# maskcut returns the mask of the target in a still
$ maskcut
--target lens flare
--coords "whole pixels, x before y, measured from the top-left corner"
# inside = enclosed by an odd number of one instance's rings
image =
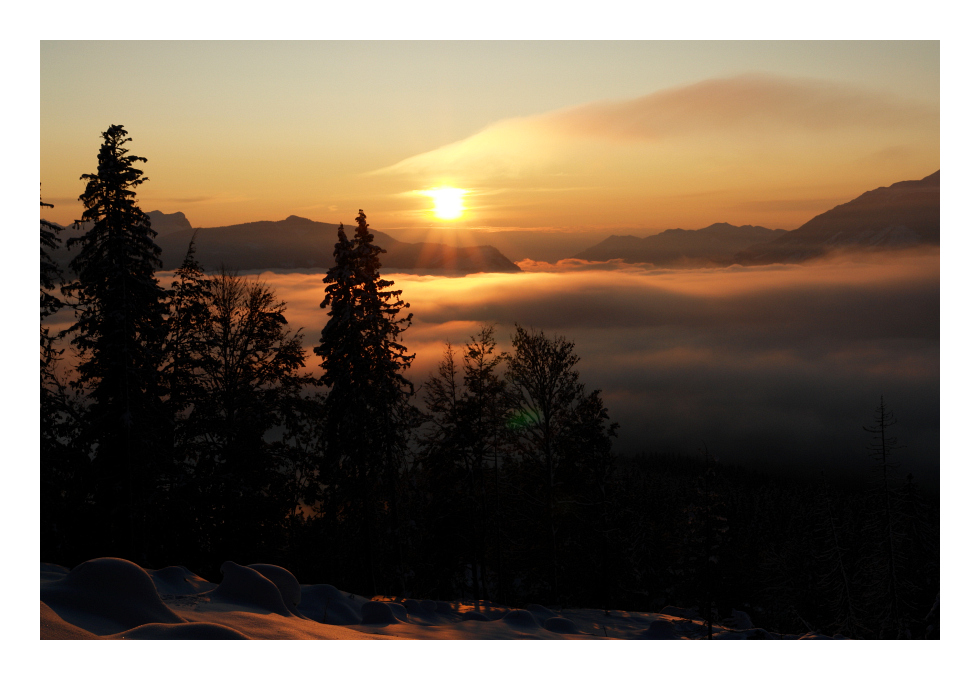
[[[512,412],[507,418],[506,425],[510,430],[520,430],[532,425],[540,422],[540,416],[536,411],[530,410]]]

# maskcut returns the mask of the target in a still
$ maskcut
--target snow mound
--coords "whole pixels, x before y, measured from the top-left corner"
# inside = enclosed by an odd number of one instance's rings
[[[574,622],[566,618],[556,616],[545,620],[543,626],[546,630],[560,634],[577,634],[580,632]]]
[[[402,603],[408,614],[419,616],[425,616],[426,613],[419,601],[414,599],[405,599]]]
[[[117,558],[97,558],[80,564],[59,580],[41,586],[41,601],[45,603],[64,621],[99,635],[110,635],[148,623],[185,623],[184,619],[174,613],[163,603],[151,577],[139,566],[129,561]]]
[[[654,619],[650,624],[648,628],[640,637],[644,639],[657,640],[677,640],[681,639],[681,635],[677,631],[673,623],[665,619]]]
[[[531,612],[525,609],[514,609],[505,614],[502,620],[509,625],[513,627],[534,628],[541,627],[537,620]]]
[[[48,605],[41,601],[40,606],[40,639],[74,640],[81,639],[97,639],[96,635],[84,629],[67,622],[55,613]]]
[[[146,570],[153,581],[158,592],[162,596],[190,595],[214,590],[216,586],[182,566],[171,566],[156,570]]]
[[[673,606],[665,606],[660,612],[661,615],[665,615],[687,619],[701,619],[700,615],[697,611],[690,609],[683,609]]]
[[[558,617],[557,613],[548,608],[538,604],[531,604],[526,607],[526,610],[532,613],[538,621],[539,623],[543,623],[547,619]]]
[[[335,587],[327,584],[301,585],[302,598],[297,610],[305,617],[318,622],[334,625],[352,625],[361,623],[360,607],[356,600],[346,595]]]
[[[56,581],[62,579],[68,574],[70,570],[62,566],[54,564],[42,562],[40,566],[40,577],[41,583]]]
[[[443,601],[436,601],[436,613],[443,615],[449,616],[457,614],[457,613],[454,609],[450,603]]]
[[[476,611],[472,610],[464,613],[462,617],[464,621],[472,620],[483,621],[490,621],[490,618],[483,613]]]
[[[406,623],[410,622],[407,610],[403,604],[395,602],[387,602],[387,603],[396,619],[400,622]]]
[[[221,567],[223,578],[221,584],[214,590],[210,592],[211,599],[253,610],[262,610],[288,617],[295,616],[286,606],[277,585],[257,571],[226,560]]]
[[[361,610],[361,623],[373,625],[377,624],[384,625],[399,623],[388,603],[376,601],[368,601],[363,604]]]
[[[725,623],[731,623],[729,627],[739,630],[743,630],[754,629],[755,627],[749,615],[742,611],[736,610],[732,610],[732,615],[730,620],[726,620]]]
[[[109,639],[153,640],[247,640],[251,639],[238,631],[222,624],[197,622],[198,623],[164,624],[155,623],[142,625],[132,629],[110,636]]]
[[[300,604],[302,593],[299,582],[291,572],[284,568],[275,565],[267,564],[253,564],[248,567],[260,573],[276,585],[285,604],[292,610]]]

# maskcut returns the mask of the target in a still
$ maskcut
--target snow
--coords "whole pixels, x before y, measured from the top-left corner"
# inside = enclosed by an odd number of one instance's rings
[[[370,600],[326,584],[301,585],[289,570],[272,564],[240,565],[229,560],[221,566],[222,580],[215,585],[179,565],[153,570],[119,558],[92,559],[70,570],[58,565],[41,563],[41,639],[219,640],[230,639],[306,639],[339,640],[388,639],[421,640],[585,640],[608,639],[635,640],[678,640],[705,639],[708,630],[695,611],[668,607],[657,613],[572,608],[563,610],[532,603],[523,608],[512,608],[486,601],[441,601],[391,598]],[[785,636],[753,627],[749,616],[735,611],[732,618],[712,628],[715,640],[772,639],[829,639],[821,635]]]

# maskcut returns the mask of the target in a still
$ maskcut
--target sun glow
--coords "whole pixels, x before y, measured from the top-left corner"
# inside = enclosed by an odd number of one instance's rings
[[[451,220],[459,218],[465,210],[463,203],[463,196],[469,191],[451,187],[440,187],[418,192],[424,195],[431,197],[434,203],[433,212],[436,217],[443,220]]]

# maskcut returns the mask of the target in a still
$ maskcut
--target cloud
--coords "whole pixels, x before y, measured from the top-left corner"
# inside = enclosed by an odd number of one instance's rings
[[[578,270],[568,267],[514,274],[484,274],[460,278],[391,274],[416,316],[403,341],[417,357],[409,376],[419,387],[435,369],[448,341],[460,349],[485,321],[498,324],[498,339],[505,350],[515,323],[564,335],[576,343],[582,377],[588,388],[601,388],[611,416],[622,425],[616,447],[620,453],[651,451],[696,452],[704,444],[724,460],[777,468],[795,465],[860,472],[868,463],[862,426],[870,423],[880,394],[896,412],[903,464],[925,480],[938,479],[939,417],[939,257],[935,253],[880,257],[864,262],[837,260],[817,264],[707,270]],[[323,286],[320,274],[265,275],[289,302],[288,316],[294,326],[306,326],[306,342],[311,349],[327,317],[319,307]]]
[[[866,262],[835,260],[815,264],[705,270],[564,270],[456,277],[390,274],[415,317],[402,341],[417,356],[409,375],[418,388],[433,373],[448,340],[459,349],[486,322],[497,323],[500,348],[506,351],[515,323],[568,337],[576,344],[582,380],[589,389],[600,389],[611,416],[622,425],[615,449],[621,454],[651,451],[693,453],[705,445],[725,462],[741,462],[773,469],[792,466],[863,473],[869,464],[863,425],[871,424],[880,394],[896,413],[901,465],[925,481],[938,483],[940,354],[939,317],[940,285],[939,255],[934,252],[878,257]],[[317,358],[311,354],[328,315],[319,305],[323,297],[322,273],[265,274],[260,274],[288,304],[286,315],[293,328],[303,327],[310,371],[317,372]],[[69,324],[69,312],[54,319],[59,324]]]
[[[778,151],[780,136],[830,138],[841,133],[899,131],[896,140],[910,128],[938,130],[938,108],[885,93],[869,92],[841,84],[809,79],[791,79],[760,75],[745,75],[731,78],[707,80],[687,86],[655,92],[639,98],[617,101],[600,101],[538,115],[499,121],[466,139],[409,158],[371,174],[442,174],[481,177],[515,177],[539,173],[555,179],[573,168],[580,177],[583,167],[576,164],[549,163],[547,159],[565,159],[569,154],[568,143],[611,142],[659,142],[682,139],[699,146],[704,135],[727,140],[737,146],[741,137],[757,143],[760,134]]]
[[[873,93],[836,83],[807,79],[791,79],[760,75],[744,75],[737,77],[707,80],[692,85],[660,91],[632,100],[593,103],[542,116],[539,120],[568,134],[626,139],[662,139],[670,136],[699,134],[719,130],[770,129],[774,125],[785,128],[821,131],[843,128],[900,127],[934,121],[939,117],[937,108],[882,93]]]

